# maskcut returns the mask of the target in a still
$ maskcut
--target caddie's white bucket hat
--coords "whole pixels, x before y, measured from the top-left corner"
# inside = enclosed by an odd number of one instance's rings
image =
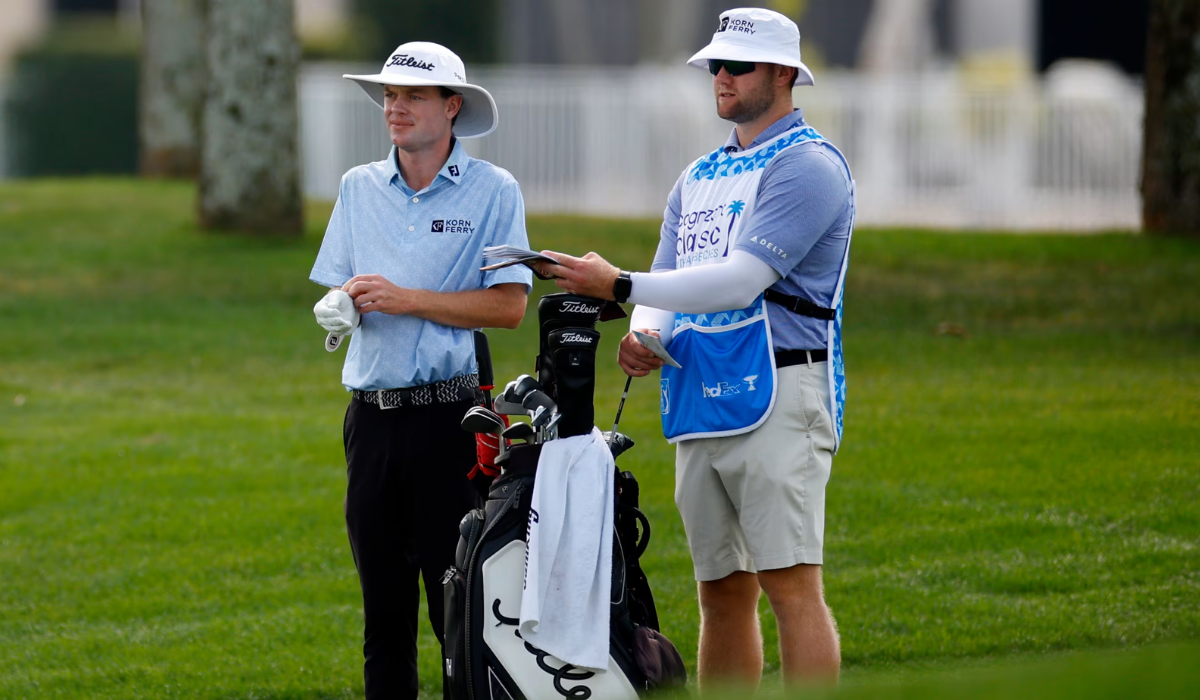
[[[384,107],[384,86],[444,86],[461,95],[463,100],[453,131],[454,135],[461,138],[482,137],[492,132],[498,126],[498,112],[494,99],[485,89],[466,82],[464,63],[457,55],[444,46],[429,42],[409,42],[396,48],[379,73],[374,75],[342,75],[347,79],[354,80],[379,106]]]
[[[812,71],[801,61],[800,46],[800,33],[796,24],[785,16],[774,11],[758,8],[737,8],[721,13],[719,26],[710,43],[688,60],[688,65],[706,70],[708,59],[717,59],[776,64],[799,68],[796,85],[814,85]]]

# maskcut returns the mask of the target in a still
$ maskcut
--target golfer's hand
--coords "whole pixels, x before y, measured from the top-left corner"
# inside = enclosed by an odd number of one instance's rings
[[[561,289],[573,293],[605,300],[614,300],[613,287],[621,270],[609,263],[596,253],[590,252],[581,259],[568,255],[551,251],[542,251],[542,254],[557,260],[557,265],[541,263],[538,270],[545,275],[557,277],[556,284]]]
[[[359,324],[360,316],[350,296],[341,290],[334,289],[316,303],[313,310],[317,323],[328,332],[340,336],[351,335]]]
[[[410,313],[410,290],[397,286],[379,274],[357,275],[351,279],[342,287],[352,299],[355,306],[362,313],[379,312],[395,315]]]
[[[661,368],[665,362],[655,355],[638,340],[631,331],[621,341],[618,352],[618,364],[625,373],[632,377],[641,377]],[[649,329],[642,328],[635,330],[659,338],[659,332]]]

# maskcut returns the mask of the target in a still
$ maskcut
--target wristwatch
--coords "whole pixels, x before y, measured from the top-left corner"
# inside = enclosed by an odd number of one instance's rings
[[[632,292],[632,284],[631,273],[626,271],[620,271],[618,278],[614,281],[612,293],[617,302],[622,303],[627,302]]]

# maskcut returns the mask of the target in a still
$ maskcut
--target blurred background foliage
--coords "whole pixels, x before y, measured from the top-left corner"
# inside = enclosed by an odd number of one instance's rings
[[[137,122],[139,34],[135,28],[111,18],[92,16],[56,22],[40,40],[17,54],[13,63],[4,107],[5,134],[9,175],[21,177],[107,173],[131,174],[137,171],[138,145]]]
[[[496,30],[498,3],[493,0],[425,0],[421,2],[397,2],[393,0],[354,0],[355,16],[351,33],[353,39],[341,57],[377,61],[386,56],[398,45],[411,41],[429,41],[452,46],[466,64],[496,62],[498,58]]]

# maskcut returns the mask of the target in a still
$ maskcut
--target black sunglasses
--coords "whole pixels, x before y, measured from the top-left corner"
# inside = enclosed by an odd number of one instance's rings
[[[738,61],[718,59],[708,59],[709,72],[714,76],[718,75],[723,66],[731,76],[738,76],[753,72],[757,66],[755,62]]]

